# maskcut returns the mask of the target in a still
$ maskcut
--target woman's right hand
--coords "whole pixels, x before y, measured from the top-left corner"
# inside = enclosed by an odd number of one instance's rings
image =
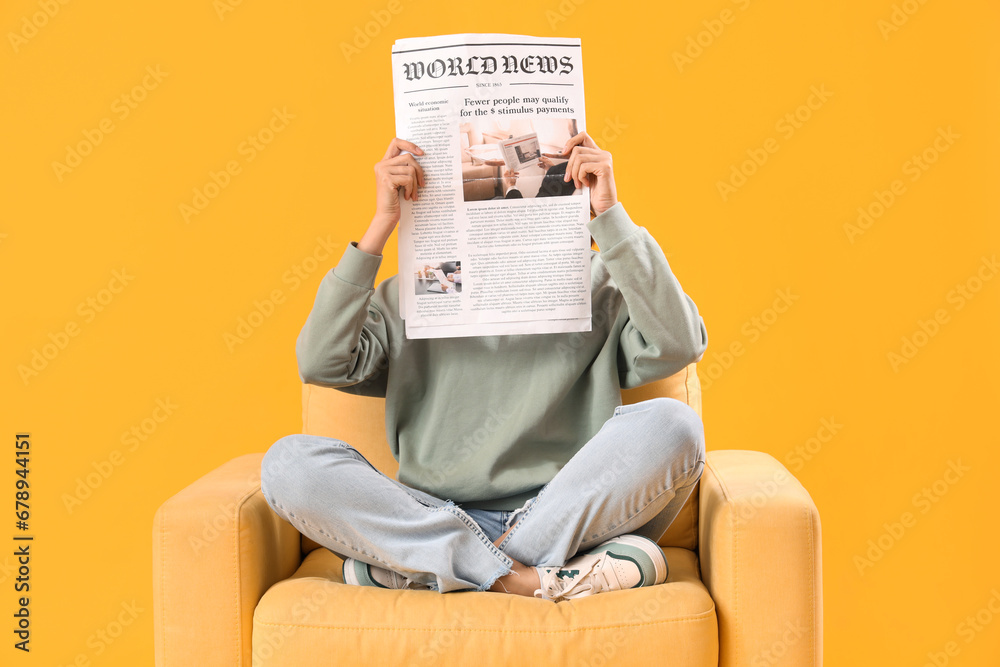
[[[418,155],[423,155],[422,149],[410,142],[395,137],[391,142],[383,158],[374,167],[376,178],[376,217],[387,223],[394,225],[400,220],[399,188],[403,188],[403,197],[412,201],[418,200],[418,187],[424,186],[424,172],[412,154],[403,152],[408,151]]]
[[[392,232],[400,219],[401,213],[399,189],[403,189],[403,198],[415,201],[419,198],[418,188],[424,186],[425,182],[424,172],[412,154],[402,152],[407,151],[423,156],[423,150],[411,142],[394,137],[383,157],[374,167],[376,182],[376,211],[367,231],[357,245],[359,249],[370,254],[379,255]]]

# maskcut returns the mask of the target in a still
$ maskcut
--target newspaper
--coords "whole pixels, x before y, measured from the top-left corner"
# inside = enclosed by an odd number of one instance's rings
[[[426,176],[417,201],[402,200],[399,230],[399,306],[408,339],[591,331],[589,189],[564,180],[567,161],[563,148],[570,138],[585,130],[584,98],[580,40],[503,34],[462,34],[396,40],[392,54],[396,134],[424,150],[417,158]]]

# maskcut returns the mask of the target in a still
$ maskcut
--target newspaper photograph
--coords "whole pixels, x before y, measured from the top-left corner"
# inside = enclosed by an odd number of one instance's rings
[[[426,179],[416,201],[402,200],[399,228],[399,306],[408,339],[591,331],[589,191],[565,179],[568,156],[563,150],[570,138],[586,129],[580,39],[497,34],[460,34],[396,40],[392,54],[396,134],[424,151],[418,159]]]

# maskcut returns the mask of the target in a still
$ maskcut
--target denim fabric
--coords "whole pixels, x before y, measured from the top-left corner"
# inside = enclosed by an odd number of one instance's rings
[[[514,513],[514,510],[490,510],[474,508],[467,508],[463,507],[464,511],[472,517],[492,542],[501,536],[507,529],[507,524]]]
[[[527,565],[561,566],[575,555],[617,535],[632,533],[659,540],[681,509],[701,475],[706,460],[702,419],[687,404],[668,397],[618,407],[602,427],[539,492],[516,511],[472,510],[405,485],[381,473],[350,445],[332,438],[299,434],[282,437],[268,449],[262,462],[262,492],[270,507],[298,530],[343,558],[350,557],[399,572],[440,592],[489,589],[497,578],[511,572],[512,558]],[[512,529],[498,547],[492,543],[512,525]]]

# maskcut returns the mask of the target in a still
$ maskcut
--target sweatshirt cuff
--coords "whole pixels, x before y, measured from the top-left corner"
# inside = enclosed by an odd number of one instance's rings
[[[630,218],[623,207],[623,203],[619,202],[591,220],[587,223],[588,229],[602,251],[609,249],[640,229]]]
[[[369,254],[357,248],[356,242],[351,242],[346,248],[337,266],[333,270],[335,275],[346,282],[367,289],[373,289],[376,276],[382,260],[382,256]]]

